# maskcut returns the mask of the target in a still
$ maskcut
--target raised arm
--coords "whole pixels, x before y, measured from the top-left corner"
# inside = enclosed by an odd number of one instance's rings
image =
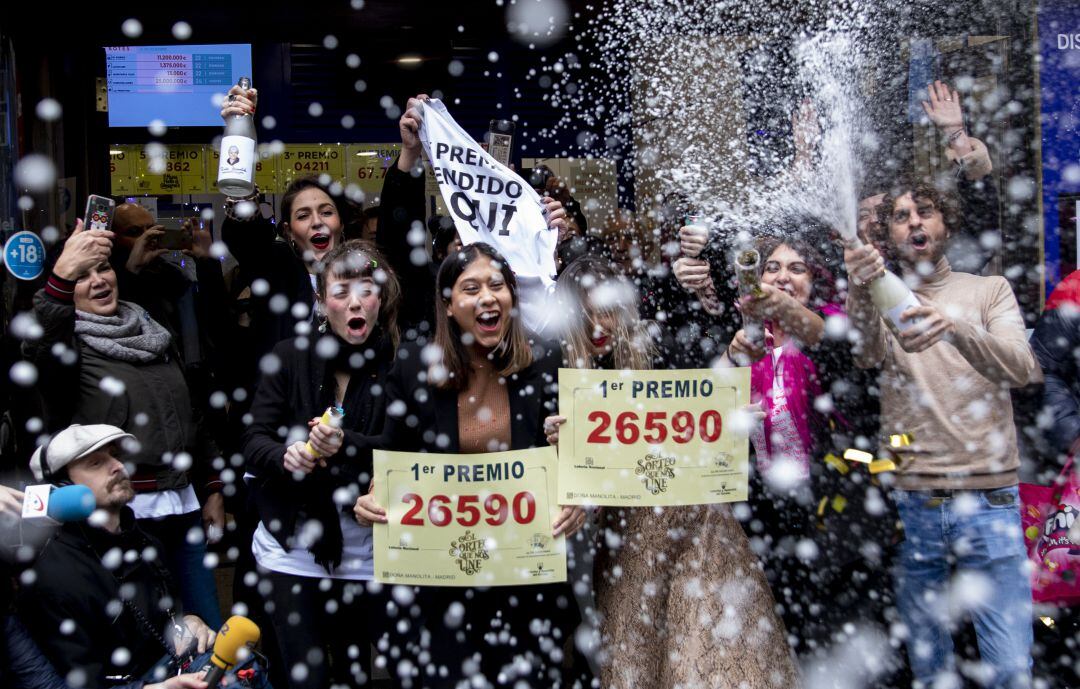
[[[884,260],[876,249],[866,244],[856,248],[845,248],[844,255],[845,266],[849,277],[849,289],[846,306],[850,326],[855,329],[858,336],[852,348],[855,364],[860,368],[872,368],[880,365],[885,355],[886,334],[881,315],[872,302],[867,284],[884,274]]]

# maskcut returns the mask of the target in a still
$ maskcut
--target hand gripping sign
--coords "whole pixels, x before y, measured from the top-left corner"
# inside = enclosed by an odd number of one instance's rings
[[[379,583],[442,586],[495,586],[566,582],[565,537],[552,538],[552,525],[559,511],[555,494],[557,456],[553,447],[517,451],[451,455],[374,451],[375,487],[377,501],[387,509],[387,523],[374,525],[374,570]]]
[[[568,419],[559,434],[559,503],[618,506],[666,506],[721,503],[746,500],[748,489],[748,437],[733,418],[749,401],[749,368],[713,370],[619,371],[559,369],[559,413]]]
[[[494,159],[456,123],[438,99],[424,101],[420,138],[444,201],[451,214],[462,243],[466,245],[478,242],[490,243],[506,258],[518,281],[522,316],[527,329],[542,334],[548,326],[550,309],[548,299],[554,288],[555,264],[554,253],[559,233],[547,227],[540,196],[514,172]]]

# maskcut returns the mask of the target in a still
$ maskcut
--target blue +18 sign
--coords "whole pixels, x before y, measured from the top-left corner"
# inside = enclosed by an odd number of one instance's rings
[[[33,280],[37,278],[44,272],[45,248],[39,236],[31,231],[21,231],[11,236],[4,246],[4,263],[10,273],[17,278],[23,280]]]

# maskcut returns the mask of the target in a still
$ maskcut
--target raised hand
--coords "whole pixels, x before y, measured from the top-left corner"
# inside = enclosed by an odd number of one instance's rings
[[[164,235],[164,228],[160,225],[156,225],[143,232],[135,242],[125,266],[130,273],[137,274],[150,263],[164,254],[169,250],[158,247],[158,239]]]
[[[560,241],[564,239],[568,230],[567,223],[567,214],[563,204],[559,201],[545,194],[541,199],[544,209],[544,213],[547,223],[549,229],[558,231],[558,236]]]
[[[559,429],[567,420],[565,416],[557,415],[547,416],[544,422],[544,431],[546,439],[550,445],[557,446],[559,439]]]
[[[872,245],[862,245],[854,248],[845,248],[844,253],[845,266],[851,283],[858,287],[864,287],[874,280],[885,274],[885,265],[883,257]]]
[[[931,122],[946,135],[952,134],[956,131],[964,129],[963,116],[960,98],[957,91],[949,88],[944,82],[939,80],[927,86],[929,101],[922,101],[922,106]]]
[[[585,508],[579,505],[571,505],[567,506],[561,506],[560,512],[553,525],[553,537],[564,535],[568,538],[572,536],[585,525],[587,514]]]
[[[691,258],[697,258],[705,247],[708,241],[709,233],[706,227],[698,225],[683,226],[679,229],[680,249],[684,256]]]
[[[711,281],[709,263],[703,260],[683,256],[677,259],[672,266],[673,272],[678,282],[685,290],[692,291],[701,289],[709,285]]]
[[[53,268],[53,272],[62,279],[75,281],[95,266],[107,260],[111,254],[114,235],[112,231],[98,230],[86,230],[81,219],[76,221],[75,228],[65,243],[62,251]]]
[[[234,85],[229,90],[222,102],[221,115],[224,120],[232,116],[241,115],[254,114],[256,110],[258,94],[256,88],[244,89],[238,85]]]
[[[424,102],[431,98],[426,94],[420,94],[409,99],[404,113],[399,120],[399,131],[401,136],[402,148],[398,164],[400,170],[408,172],[415,166],[422,154],[422,148],[419,136],[420,127],[423,119],[422,111]]]
[[[765,353],[764,346],[756,344],[751,341],[744,330],[740,329],[735,335],[729,345],[726,353],[731,362],[738,366],[748,366],[764,357]]]

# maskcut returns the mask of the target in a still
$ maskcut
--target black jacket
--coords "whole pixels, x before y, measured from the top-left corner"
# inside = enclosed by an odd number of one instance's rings
[[[70,689],[62,679],[31,637],[25,627],[15,615],[2,617],[0,624],[3,635],[3,643],[0,647],[0,685],[12,689]]]
[[[310,275],[303,261],[286,242],[278,240],[275,224],[257,213],[251,219],[242,220],[227,216],[222,225],[222,237],[230,252],[238,261],[241,281],[252,286],[251,310],[254,352],[247,352],[247,380],[254,381],[256,377],[256,366],[261,357],[271,351],[277,343],[296,336],[296,324],[301,321],[310,322],[315,300]],[[293,314],[293,304],[302,304],[308,307],[307,315],[298,319]]]
[[[386,396],[388,407],[385,424],[377,445],[383,449],[399,451],[449,453],[459,453],[458,391],[437,388],[427,384],[427,365],[421,361],[421,346],[409,342],[399,348],[396,361],[387,379]],[[539,343],[533,346],[534,364],[507,378],[507,387],[511,417],[511,438],[510,449],[517,450],[544,446],[543,419],[556,412],[558,370],[561,360],[561,353],[557,346],[547,346]]]
[[[1043,408],[1050,413],[1053,420],[1047,432],[1057,453],[1067,454],[1080,437],[1080,271],[1074,271],[1059,284],[1052,293],[1035,327],[1031,340],[1032,347],[1044,373]]]
[[[421,245],[423,260],[418,264],[412,260],[415,248],[408,243],[408,236],[414,222],[424,226],[426,217],[423,173],[416,176],[398,169],[396,161],[388,168],[380,199],[378,227],[376,241],[398,276],[402,291],[399,321],[408,341],[416,338],[408,335],[410,330],[429,333],[434,332],[435,278],[438,266],[432,264],[427,246]]]
[[[47,430],[57,432],[73,423],[114,425],[134,435],[140,443],[140,450],[125,457],[137,467],[132,479],[137,490],[177,489],[194,482],[197,491],[219,486],[208,465],[218,455],[216,446],[202,427],[200,410],[192,403],[181,363],[174,347],[170,346],[160,360],[142,364],[127,362],[109,357],[90,348],[74,336],[75,306],[50,296],[43,288],[34,297],[35,312],[45,334],[27,345],[27,353],[39,372],[39,391],[43,399]],[[182,452],[188,452],[194,460],[191,473],[169,468],[170,457]],[[124,385],[121,391],[102,385],[105,378],[114,378]],[[57,344],[76,356],[68,360],[63,353],[57,356]]]
[[[373,359],[365,358],[362,368],[353,369],[343,405],[345,413],[343,421],[344,443],[337,456],[328,460],[326,468],[318,467],[298,482],[284,467],[283,460],[290,430],[300,431],[296,435],[306,439],[308,421],[323,414],[335,401],[335,363],[319,356],[315,345],[306,346],[306,338],[295,338],[278,343],[273,352],[280,360],[280,369],[263,377],[257,388],[250,412],[252,420],[243,437],[243,450],[248,469],[257,476],[252,485],[252,494],[260,519],[285,549],[290,547],[289,541],[301,516],[336,518],[332,492],[344,486],[358,495],[367,490],[372,470],[371,448],[384,423],[386,405],[385,382],[394,359],[394,349],[389,340],[375,331],[372,346],[359,348],[373,353]],[[340,350],[339,359],[348,359],[344,350]]]
[[[165,655],[166,649],[135,616],[130,607],[119,603],[121,585],[130,593],[130,605],[138,609],[150,625],[170,643],[173,638],[171,605],[177,605],[180,599],[171,577],[161,564],[147,560],[148,548],[152,548],[160,555],[163,551],[160,543],[139,528],[130,509],[123,508],[120,532],[115,534],[81,523],[66,523],[45,547],[34,565],[36,579],[20,591],[19,615],[38,645],[62,676],[77,668],[86,672],[86,689],[109,686],[104,677],[141,677]],[[121,647],[130,651],[130,661],[119,665],[113,651]],[[132,555],[119,557],[115,569],[108,569],[102,559],[112,560],[116,553]],[[74,625],[64,625],[66,620],[74,621]]]

